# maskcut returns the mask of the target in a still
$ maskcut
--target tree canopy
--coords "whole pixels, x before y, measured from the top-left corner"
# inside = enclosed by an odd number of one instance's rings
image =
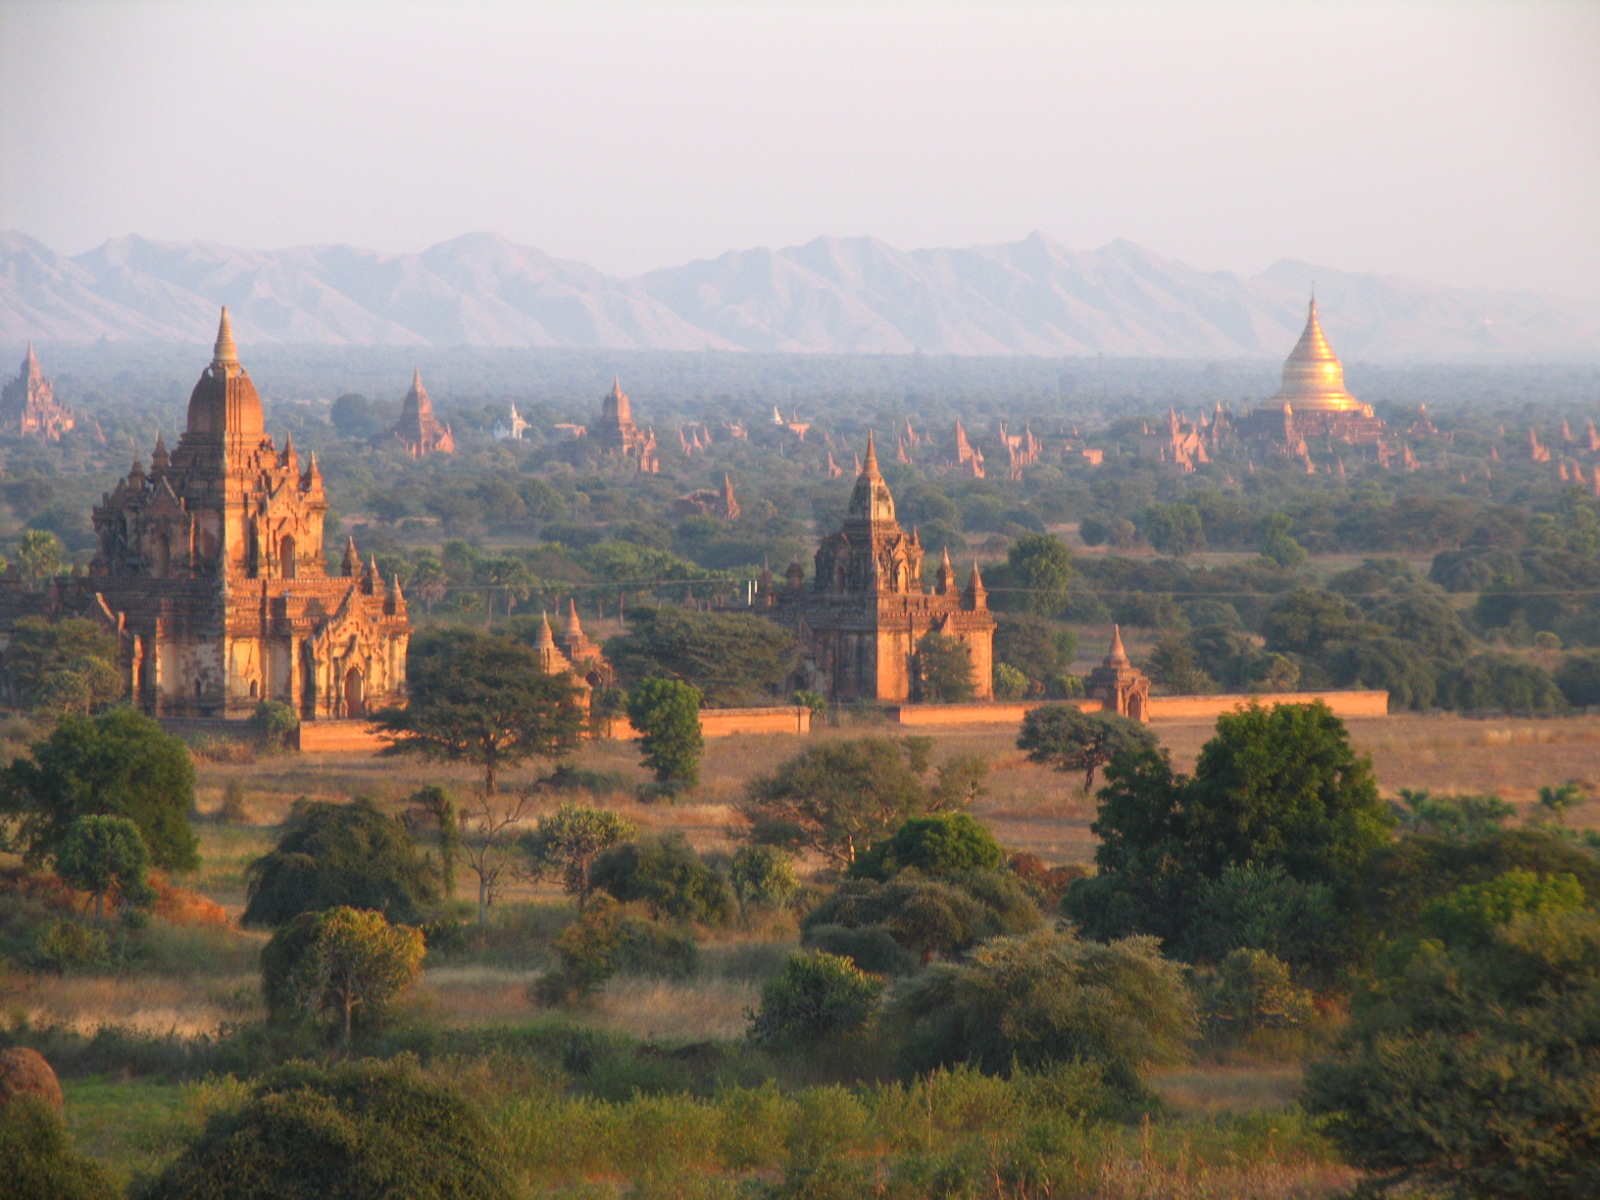
[[[1029,710],[1025,715],[1016,746],[1026,752],[1028,761],[1063,772],[1084,771],[1084,791],[1092,790],[1096,772],[1118,755],[1154,750],[1158,743],[1154,734],[1142,723],[1117,714],[1104,712],[1086,713],[1071,705],[1049,705]]]
[[[970,654],[966,646],[959,640],[937,632],[930,632],[918,640],[916,654],[916,699],[926,703],[959,703],[972,700],[976,689],[974,671]]]
[[[1144,1068],[1181,1059],[1197,1029],[1194,1003],[1178,965],[1162,958],[1153,938],[1133,938],[1107,944],[1082,942],[1068,932],[1040,931],[1022,936],[992,939],[960,963],[937,964],[917,977],[892,1001],[885,1019],[903,1035],[906,1066],[921,1071],[967,1063],[994,1075],[1061,1062],[1085,1062],[1099,1066],[1106,1081],[1129,1092],[1138,1090],[1138,1073]]]
[[[524,834],[519,842],[533,874],[559,872],[566,892],[576,898],[581,912],[595,889],[591,871],[602,852],[633,836],[638,827],[627,818],[613,811],[567,802],[554,812],[540,817],[534,829]]]
[[[979,759],[953,758],[940,767],[936,781],[927,781],[931,743],[917,739],[864,738],[812,746],[779,767],[774,773],[753,780],[739,809],[751,823],[751,838],[759,843],[818,852],[838,866],[847,866],[871,843],[908,818],[930,812],[953,810],[965,806],[986,768]]]
[[[420,919],[420,907],[438,897],[438,873],[402,822],[379,811],[371,801],[359,798],[347,804],[304,800],[297,801],[274,850],[252,862],[246,872],[248,902],[241,920],[246,925],[281,925],[304,913],[343,907],[378,910],[396,921],[414,923]]]
[[[31,757],[16,759],[0,773],[0,810],[15,823],[18,842],[33,863],[55,854],[73,823],[81,817],[94,815],[126,817],[137,826],[155,866],[169,870],[191,870],[199,864],[198,841],[188,819],[194,804],[194,768],[186,745],[163,731],[157,722],[130,709],[115,709],[95,717],[64,716],[47,738],[31,746]]]
[[[652,770],[659,782],[674,782],[692,786],[698,781],[703,738],[699,717],[701,695],[696,688],[679,680],[652,678],[641,681],[629,694],[627,708],[630,722],[639,733],[644,764]]]
[[[1151,749],[1117,758],[1108,769],[1096,822],[1098,876],[1075,883],[1066,898],[1067,911],[1093,934],[1155,933],[1180,948],[1198,915],[1200,895],[1233,867],[1276,868],[1302,885],[1327,885],[1341,902],[1354,903],[1358,876],[1371,855],[1389,841],[1394,816],[1379,798],[1368,759],[1356,757],[1342,723],[1323,703],[1250,708],[1218,718],[1215,736],[1202,748],[1193,779],[1174,773],[1165,754]]]
[[[679,607],[629,608],[628,632],[608,640],[604,650],[621,678],[630,683],[652,678],[679,681],[697,688],[707,705],[717,707],[770,703],[772,696],[782,694],[794,667],[793,635],[779,624],[750,614],[701,612]]]
[[[568,674],[545,674],[533,649],[507,639],[470,630],[454,629],[414,640],[408,674],[408,705],[383,710],[374,718],[393,743],[385,753],[416,754],[427,760],[469,763],[483,770],[485,792],[495,793],[499,774],[532,758],[556,758],[576,748],[584,725],[574,683]]]
[[[279,1019],[302,1017],[329,1019],[342,1045],[349,1046],[355,1023],[376,1024],[395,997],[411,985],[420,972],[424,953],[423,935],[418,929],[390,924],[380,912],[341,907],[319,912],[306,912],[278,930],[262,954],[263,989],[271,1012]]]
[[[392,1200],[512,1200],[518,1193],[508,1169],[505,1149],[487,1118],[453,1086],[433,1080],[406,1063],[359,1060],[326,1066],[301,1061],[278,1069],[255,1083],[245,1104],[213,1116],[177,1159],[133,1191],[136,1200],[321,1200],[376,1196]]]

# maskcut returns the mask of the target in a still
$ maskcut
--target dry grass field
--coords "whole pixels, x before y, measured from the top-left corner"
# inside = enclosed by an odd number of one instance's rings
[[[1600,717],[1472,720],[1442,714],[1350,722],[1354,743],[1373,757],[1380,786],[1391,797],[1404,788],[1451,792],[1496,792],[1525,811],[1536,803],[1537,787],[1576,779],[1593,795],[1600,786]],[[478,783],[472,771],[367,755],[282,755],[239,764],[202,763],[198,775],[203,867],[184,884],[220,902],[235,919],[243,907],[245,865],[271,847],[277,828],[298,796],[335,800],[363,794],[393,808],[426,783],[442,783],[466,798]],[[61,1022],[86,1032],[107,1024],[150,1033],[214,1034],[225,1025],[259,1015],[253,959],[263,935],[234,930],[223,943],[121,976],[94,978],[19,977],[0,1001],[15,1016]],[[736,1036],[756,998],[758,981],[794,943],[792,931],[774,936],[733,935],[703,947],[704,971],[689,985],[619,980],[581,1020],[619,1032],[670,1039]],[[958,752],[983,754],[992,764],[987,786],[974,811],[1006,845],[1056,863],[1091,863],[1093,806],[1076,779],[1026,764],[1008,727],[937,729],[935,759]],[[583,798],[622,812],[649,830],[681,830],[701,849],[731,847],[741,822],[735,807],[746,779],[774,768],[805,745],[801,738],[748,736],[712,740],[706,747],[704,783],[692,803],[639,805],[629,793]],[[545,961],[510,955],[505,962],[431,968],[412,1003],[445,1026],[478,1027],[526,1019],[533,1010],[527,992]],[[599,742],[584,748],[575,765],[640,783],[646,778],[629,743]],[[1208,723],[1175,723],[1155,727],[1181,769],[1189,769],[1212,728]],[[552,882],[515,884],[502,899],[506,907],[533,899],[553,906],[553,920],[566,902]],[[813,739],[898,734],[897,726],[862,724],[818,729]],[[246,820],[229,824],[214,818],[229,785],[244,790]],[[1574,826],[1600,826],[1600,801],[1592,799],[1568,815]],[[506,777],[507,790],[529,786],[545,769],[537,764]],[[471,874],[460,872],[456,895],[465,914],[474,895]],[[571,795],[547,794],[534,812],[546,811]],[[1216,1071],[1206,1071],[1220,1095],[1232,1087]]]

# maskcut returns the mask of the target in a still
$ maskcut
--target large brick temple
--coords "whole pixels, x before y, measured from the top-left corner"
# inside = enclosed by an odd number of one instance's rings
[[[931,592],[923,581],[924,550],[915,530],[908,535],[897,521],[892,494],[880,471],[873,438],[869,434],[866,456],[840,530],[824,539],[814,558],[814,577],[808,590],[801,565],[792,564],[781,590],[764,577],[757,603],[769,616],[795,630],[801,653],[799,684],[837,701],[872,700],[897,703],[915,698],[918,643],[927,633],[938,632],[964,645],[972,662],[977,699],[992,699],[992,642],[995,624],[976,562],[965,585],[960,586],[946,551]]]
[[[144,712],[163,717],[247,720],[263,698],[287,703],[305,720],[358,717],[403,698],[410,625],[398,582],[386,584],[374,563],[361,565],[352,542],[346,549],[338,577],[327,574],[322,527],[328,506],[314,453],[302,467],[290,438],[280,451],[265,430],[261,400],[238,355],[224,307],[212,361],[193,389],[181,438],[170,454],[159,437],[147,470],[140,460],[92,512],[99,548],[87,575],[62,576],[36,589],[13,577],[0,582],[0,635],[21,615],[89,616],[115,630],[133,702]]]

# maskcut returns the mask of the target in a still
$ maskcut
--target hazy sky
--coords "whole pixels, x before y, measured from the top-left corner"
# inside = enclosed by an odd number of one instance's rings
[[[1035,228],[1082,250],[1121,236],[1199,267],[1257,271],[1281,256],[1466,285],[1533,287],[1600,297],[1600,2],[1309,2],[801,3],[296,2],[0,0],[0,222],[71,254],[123,233],[266,248],[329,241],[407,252],[477,229],[625,275],[752,245],[781,246],[823,235],[873,235],[905,248],[1019,240]]]

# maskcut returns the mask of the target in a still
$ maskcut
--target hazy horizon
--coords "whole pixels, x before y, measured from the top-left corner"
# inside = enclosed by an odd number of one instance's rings
[[[395,3],[200,4],[191,0],[0,0],[0,222],[70,256],[126,234],[260,249],[341,243],[406,254],[478,230],[625,278],[741,248],[799,246],[819,236],[878,238],[901,249],[1007,244],[1039,230],[1070,249],[1092,250],[1121,238],[1202,270],[1256,274],[1281,259],[1463,286],[1600,298],[1600,6],[1581,3],[966,3]]]

